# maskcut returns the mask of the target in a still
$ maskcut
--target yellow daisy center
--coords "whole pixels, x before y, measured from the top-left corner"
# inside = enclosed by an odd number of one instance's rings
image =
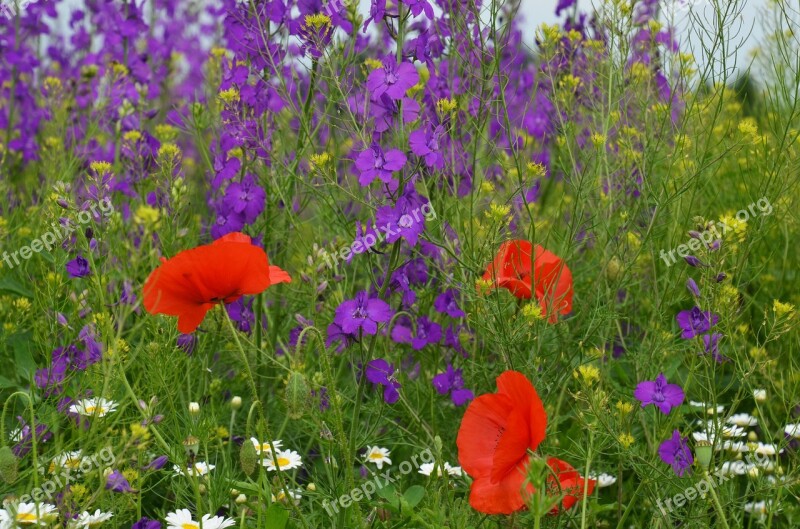
[[[378,452],[374,452],[369,455],[369,458],[375,460],[382,459],[384,458],[383,454],[382,454]]]
[[[289,465],[291,461],[288,458],[284,457],[279,457],[277,461],[278,466],[281,467],[285,467]]]
[[[24,524],[28,524],[33,523],[37,520],[36,513],[18,513],[16,517],[17,522]]]
[[[184,529],[199,529],[199,526],[196,524],[192,522],[189,522],[181,524],[181,528]]]

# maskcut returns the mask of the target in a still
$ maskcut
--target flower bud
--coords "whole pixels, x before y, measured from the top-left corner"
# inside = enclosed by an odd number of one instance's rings
[[[695,459],[698,465],[706,471],[709,467],[713,453],[712,444],[707,441],[698,441],[695,446]]]
[[[310,406],[311,402],[311,392],[304,375],[298,372],[291,372],[287,383],[285,395],[288,415],[291,419],[300,419]]]
[[[188,407],[190,415],[195,415],[199,414],[200,410],[200,404],[197,402],[190,402]]]
[[[242,398],[239,396],[233,396],[230,403],[233,410],[239,410],[242,406]]]
[[[4,446],[0,448],[0,477],[7,485],[15,482],[18,476],[18,460],[9,446]]]
[[[247,439],[243,442],[240,452],[240,463],[243,470],[248,476],[252,474],[255,469],[258,457],[255,447],[251,440]]]

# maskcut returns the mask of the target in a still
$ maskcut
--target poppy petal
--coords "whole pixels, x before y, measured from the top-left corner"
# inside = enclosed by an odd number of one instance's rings
[[[518,408],[513,411],[509,417],[504,430],[494,451],[492,470],[490,477],[493,483],[497,483],[512,470],[516,467],[525,456],[530,445],[530,430],[528,426],[529,418],[525,416],[525,410]]]
[[[525,507],[525,498],[523,494],[523,488],[526,478],[523,464],[519,467],[510,472],[498,483],[493,483],[489,477],[483,477],[475,479],[471,486],[469,501],[471,506],[480,512],[487,514],[510,514]],[[529,484],[525,489],[525,495],[528,496],[534,492],[534,488]]]
[[[478,397],[470,403],[465,413],[458,433],[457,440],[459,462],[465,472],[474,478],[489,476],[492,470],[493,458],[498,441],[506,425],[506,420],[513,408],[513,404],[507,396],[495,394],[486,394]]]
[[[497,378],[498,393],[507,395],[513,403],[524,403],[528,406],[527,410],[529,427],[529,446],[533,451],[545,439],[547,420],[547,415],[542,402],[533,385],[524,374],[516,371],[506,371]]]

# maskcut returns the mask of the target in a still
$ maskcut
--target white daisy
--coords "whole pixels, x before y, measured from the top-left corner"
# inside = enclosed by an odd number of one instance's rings
[[[82,454],[82,450],[77,450],[75,451],[62,453],[52,459],[46,469],[47,472],[51,474],[72,473],[72,472],[79,473],[81,472],[82,463],[87,459]],[[40,471],[44,472],[45,468],[40,466]]]
[[[85,510],[75,521],[74,524],[80,527],[84,527],[88,529],[92,529],[99,526],[114,516],[112,513],[105,513],[98,509],[92,514]]]
[[[746,442],[739,441],[735,441],[725,440],[723,443],[723,449],[733,452],[744,453],[749,452],[749,448]]]
[[[270,453],[262,463],[269,471],[275,471],[279,467],[281,471],[285,471],[301,467],[302,465],[302,458],[296,451],[288,450],[277,450],[274,458]]]
[[[58,515],[56,506],[48,503],[22,503],[15,505],[11,505],[7,508],[5,524],[11,527],[26,527],[34,525],[49,525],[57,519]]]
[[[795,438],[800,438],[800,423],[796,423],[794,424],[787,424],[784,429],[785,434]]]
[[[215,465],[204,462],[198,461],[194,463],[193,467],[186,467],[184,468],[174,464],[173,468],[174,472],[179,475],[185,476],[189,475],[194,476],[203,476],[207,474],[216,467]]]
[[[463,475],[463,472],[460,466],[453,466],[446,462],[445,461],[443,470],[442,466],[438,466],[434,463],[424,463],[420,465],[418,472],[429,477],[433,472],[436,466],[437,476],[440,477],[445,473],[451,476],[459,477]]]
[[[283,489],[278,491],[277,497],[275,494],[271,494],[271,500],[273,503],[276,502],[287,503],[287,496]],[[299,505],[302,495],[300,489],[291,490],[290,488],[289,492],[289,496],[295,505]]]
[[[724,437],[728,438],[743,437],[747,435],[747,433],[742,426],[735,425],[728,426],[722,426],[722,433]]]
[[[765,456],[773,456],[783,451],[779,450],[775,444],[766,444],[759,442],[753,446],[751,445],[754,453]]]
[[[261,442],[257,439],[251,436],[251,441],[255,447],[256,451],[259,455],[264,454],[271,454],[272,449],[269,442]],[[280,450],[282,445],[282,440],[273,440],[272,444],[276,450]]]
[[[103,417],[108,414],[114,412],[117,408],[118,404],[116,402],[102,398],[90,398],[86,399],[82,399],[76,404],[71,405],[69,409],[70,413],[76,413],[85,416],[90,416]]]
[[[748,473],[755,465],[738,460],[734,461],[727,461],[722,464],[719,470],[720,474],[725,476],[740,475],[744,475]]]
[[[757,418],[754,417],[747,413],[740,413],[733,415],[727,419],[727,423],[730,424],[743,427],[748,427],[757,426],[758,422]]]
[[[755,401],[760,402],[765,402],[767,398],[767,391],[764,389],[754,389],[753,392],[753,397]]]
[[[602,473],[598,475],[590,475],[590,479],[596,480],[596,484],[598,488],[602,488],[610,486],[616,483],[617,479],[616,477],[606,473]]]
[[[235,520],[218,516],[212,516],[208,513],[202,517],[200,522],[194,520],[190,511],[186,509],[181,509],[175,512],[168,513],[165,519],[169,529],[200,529],[201,521],[203,529],[221,529],[235,525]]]
[[[712,415],[719,414],[723,413],[725,409],[723,405],[719,405],[715,408],[712,406],[702,402],[694,401],[690,401],[689,403],[691,407],[703,409],[708,415]]]
[[[765,517],[768,512],[768,509],[770,509],[772,502],[770,501],[760,501],[758,502],[753,502],[745,503],[743,507],[745,512],[757,515],[760,519],[761,518]]]
[[[376,446],[367,446],[367,451],[363,456],[368,462],[376,464],[378,470],[382,469],[384,464],[392,465],[392,463],[389,457],[390,453],[389,449]]]

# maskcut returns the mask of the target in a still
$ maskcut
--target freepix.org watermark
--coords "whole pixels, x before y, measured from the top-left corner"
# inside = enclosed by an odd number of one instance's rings
[[[376,225],[375,233],[367,232],[364,236],[357,239],[351,244],[343,246],[338,250],[330,254],[323,249],[321,253],[322,259],[330,270],[337,267],[340,260],[347,261],[354,255],[364,253],[377,244],[400,233],[402,229],[410,227],[419,222],[434,220],[437,216],[430,201],[414,209],[407,214],[401,216],[397,225],[391,222],[382,225]]]
[[[17,15],[21,14],[26,7],[34,0],[0,0],[0,18],[13,18]]]
[[[4,251],[1,258],[10,269],[20,264],[20,259],[30,259],[34,253],[38,253],[46,249],[48,252],[58,243],[70,236],[76,231],[79,225],[67,219],[64,223],[54,222],[50,225],[51,229],[18,250],[13,252]],[[92,203],[88,210],[81,211],[77,216],[77,220],[80,225],[86,225],[94,218],[99,217],[101,212],[106,218],[114,213],[114,208],[110,199],[104,198],[96,203]]]
[[[114,466],[116,459],[112,448],[109,446],[88,457],[76,453],[59,456],[62,460],[53,470],[55,475],[27,494],[23,495],[19,498],[20,503],[39,502],[52,499],[57,491],[65,489],[68,485],[77,481],[83,475],[94,469]]]
[[[363,499],[370,500],[378,491],[395,482],[397,478],[392,476],[395,468],[388,468],[384,471],[376,474],[374,478],[361,484],[360,486],[337,498],[332,502],[326,499],[321,504],[330,517],[339,512],[339,508],[346,508],[355,503]],[[406,475],[419,468],[423,464],[435,462],[435,457],[429,448],[417,454],[409,460],[404,461],[398,465],[398,469],[401,475]]]
[[[701,233],[693,234],[686,244],[682,244],[668,252],[662,249],[660,252],[660,257],[668,267],[677,262],[676,252],[678,257],[686,258],[692,252],[696,252],[705,247],[711,247],[716,241],[721,240],[726,233],[734,228],[721,220],[715,223],[711,223],[706,230]],[[736,213],[735,218],[737,221],[745,223],[752,218],[758,217],[759,215],[766,216],[772,214],[773,208],[766,196],[762,198]]]

